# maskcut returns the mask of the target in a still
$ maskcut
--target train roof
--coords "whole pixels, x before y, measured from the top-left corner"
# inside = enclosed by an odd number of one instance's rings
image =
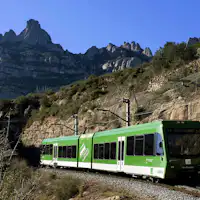
[[[71,135],[73,136],[62,136],[54,138],[48,138],[43,140],[42,143],[49,142],[53,142],[62,141],[69,140],[67,141],[72,140],[77,140],[80,136],[79,135],[77,136]]]
[[[145,128],[146,129],[156,128],[160,126],[161,125],[168,126],[174,125],[174,126],[182,124],[187,124],[198,125],[199,129],[200,127],[200,123],[199,121],[183,120],[155,120],[155,121],[142,124],[139,124],[126,127],[111,129],[112,130],[107,130],[94,133],[89,133],[81,135],[73,136],[75,135],[69,136],[64,136],[53,138],[48,138],[43,140],[42,143],[47,143],[52,142],[63,141],[67,140],[70,141],[74,140],[78,140],[79,136],[81,138],[91,137],[94,135],[95,135],[94,137],[102,136],[103,135],[107,135],[120,134],[124,132],[128,133],[133,131],[134,130],[138,130],[138,131]]]
[[[159,127],[162,123],[162,121],[160,120],[156,121],[155,121],[147,123],[134,125],[126,127],[119,128],[98,132],[95,133],[95,138],[96,136],[109,135],[116,134],[120,134],[124,132],[126,133],[133,132],[133,130],[137,130],[144,129],[144,128],[149,129]]]

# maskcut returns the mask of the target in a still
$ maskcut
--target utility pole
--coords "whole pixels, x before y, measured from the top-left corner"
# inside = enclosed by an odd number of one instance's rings
[[[137,110],[139,106],[138,105],[137,99],[135,93],[135,91],[133,91],[133,95],[135,100],[136,106]]]
[[[115,113],[109,110],[105,109],[98,109],[100,108],[96,109],[100,111],[105,111],[109,112],[122,120],[126,122],[126,126],[130,126],[130,99],[127,99],[123,98],[123,103],[126,103],[126,119],[125,119],[121,117]]]
[[[125,99],[124,97],[123,102],[126,103],[126,126],[130,126],[130,99]]]
[[[73,116],[74,120],[74,134],[75,136],[78,135],[78,114],[74,114]]]

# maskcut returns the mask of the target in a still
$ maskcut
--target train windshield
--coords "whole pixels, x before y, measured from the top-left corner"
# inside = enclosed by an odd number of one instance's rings
[[[182,157],[195,156],[199,156],[200,154],[200,129],[191,128],[189,129],[185,129],[169,128],[171,129],[167,129],[168,147],[170,149],[168,149],[170,157]]]

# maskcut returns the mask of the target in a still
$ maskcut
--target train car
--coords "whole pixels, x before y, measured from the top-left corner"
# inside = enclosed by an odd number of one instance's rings
[[[197,177],[200,172],[200,122],[196,121],[154,121],[154,122],[142,124],[121,128],[88,134],[84,134],[80,136],[72,136],[50,139],[45,139],[42,143],[45,154],[41,154],[41,164],[74,167],[115,172],[121,172],[137,176],[150,177],[160,179],[167,179],[191,176]],[[76,145],[76,158],[74,158],[75,164],[70,164],[69,158],[62,158],[62,160],[55,157],[61,154],[62,150],[58,146],[67,146],[70,145]],[[54,145],[51,147],[47,146],[49,145]]]
[[[93,139],[94,133],[89,133],[91,134],[84,134],[79,137],[79,149],[78,166],[79,168],[83,168],[92,169],[92,153],[93,143]]]
[[[92,163],[93,169],[104,170],[108,171],[123,172],[128,174],[137,175],[144,175],[157,177],[164,178],[166,165],[166,154],[164,154],[165,147],[162,147],[163,135],[162,127],[160,122],[153,122],[155,123],[142,124],[138,125],[133,128],[132,126],[124,128],[117,129],[96,133],[95,133],[93,141],[94,145],[93,152],[93,159]]]
[[[78,150],[79,136],[65,136],[67,137],[62,137],[45,139],[42,141],[41,152],[41,164],[44,165],[48,165],[56,167],[56,166],[69,167],[78,167]]]

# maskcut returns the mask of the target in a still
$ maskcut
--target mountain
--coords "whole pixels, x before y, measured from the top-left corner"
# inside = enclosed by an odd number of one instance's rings
[[[130,43],[123,42],[125,43],[118,47],[110,43],[106,47],[98,48],[94,46],[90,48],[83,54],[74,54],[66,50],[64,50],[60,44],[54,44],[50,36],[46,31],[42,29],[38,21],[31,19],[27,21],[26,28],[18,35],[12,30],[7,31],[4,35],[0,34],[0,98],[15,98],[15,97],[46,88],[54,88],[56,89],[63,85],[65,85],[81,79],[85,79],[92,74],[99,75],[106,73],[112,72],[126,68],[134,67],[145,62],[149,62],[152,57],[152,51],[148,48],[142,49],[139,44],[134,42]]]

